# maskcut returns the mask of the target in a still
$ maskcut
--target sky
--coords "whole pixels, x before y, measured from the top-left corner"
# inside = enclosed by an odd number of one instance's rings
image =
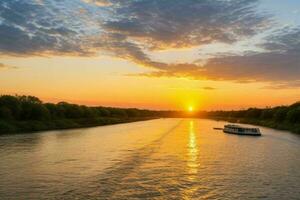
[[[250,107],[263,107],[290,104],[300,100],[300,1],[294,0],[126,0],[0,0],[0,94],[34,95],[46,102],[57,102],[64,101],[81,104],[123,107],[134,107],[163,110],[172,109],[180,110],[192,107],[198,110],[219,110],[244,109]]]

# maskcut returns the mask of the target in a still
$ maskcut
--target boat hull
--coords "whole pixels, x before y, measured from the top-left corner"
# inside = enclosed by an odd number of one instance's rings
[[[261,136],[261,133],[244,133],[234,132],[223,130],[224,133],[233,134],[238,135],[253,136]]]

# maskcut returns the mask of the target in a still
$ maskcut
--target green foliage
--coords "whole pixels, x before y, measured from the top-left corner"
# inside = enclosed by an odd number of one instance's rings
[[[264,109],[261,114],[260,118],[264,120],[268,119],[272,119],[274,114],[274,110],[272,109],[267,108],[269,109]]]
[[[71,104],[66,102],[61,102],[56,104],[52,103],[44,103],[36,97],[32,96],[18,96],[2,95],[0,98],[0,133],[21,132],[26,132],[42,130],[55,129],[73,128],[98,125],[110,124],[133,121],[137,118],[145,118],[153,116],[159,116],[163,114],[163,112],[146,110],[113,108],[109,107],[89,107],[82,105]]]
[[[4,95],[0,97],[0,107],[5,107],[10,110],[13,118],[18,120],[21,112],[21,101],[20,101],[18,96],[17,96]]]
[[[13,118],[13,116],[12,112],[9,107],[3,105],[3,106],[0,107],[0,119],[8,120],[12,120]]]
[[[127,111],[126,109],[127,116],[130,117],[139,117],[139,111],[136,109],[128,109]]]
[[[293,109],[290,109],[287,113],[287,117],[286,117],[288,122],[293,123],[300,123],[300,107],[293,107]]]
[[[8,122],[6,121],[2,121],[1,119],[0,124],[0,133],[3,134],[14,132],[16,131],[16,127]]]
[[[261,109],[253,108],[251,108],[247,110],[246,113],[245,117],[248,118],[259,118],[260,117],[262,112]]]
[[[280,108],[276,108],[275,112],[273,117],[276,122],[282,122],[286,119],[287,115],[288,109],[287,107],[278,107]]]
[[[229,121],[247,123],[254,124],[271,127],[273,128],[289,130],[300,134],[300,101],[289,106],[282,106],[278,107],[261,109],[255,108],[251,108],[247,110],[233,111],[220,111],[206,112],[201,114],[206,117],[211,117],[220,119],[224,119]]]

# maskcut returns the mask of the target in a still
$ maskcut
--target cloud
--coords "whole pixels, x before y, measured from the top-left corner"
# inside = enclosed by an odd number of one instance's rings
[[[0,70],[13,69],[18,69],[18,67],[14,66],[7,65],[2,63],[0,63]]]
[[[207,90],[216,90],[216,88],[212,87],[211,87],[205,86],[207,87],[203,87],[202,89]]]
[[[296,89],[294,88],[300,89],[300,82],[299,80],[297,81],[293,81],[289,82],[285,81],[285,82],[274,83],[270,83],[266,86],[265,86],[260,89],[269,89],[273,90],[276,89],[274,90],[285,89]]]
[[[94,4],[98,6],[108,6],[112,4],[107,0],[82,0],[83,2],[90,3]]]
[[[85,55],[91,53],[96,53],[100,49],[94,49],[94,42],[94,38],[102,37],[102,33],[112,35],[121,34],[127,42],[123,43],[124,49],[130,49],[134,45],[138,45],[144,51],[148,49],[157,49],[178,48],[206,44],[217,41],[231,43],[245,37],[253,34],[267,25],[265,16],[258,15],[253,8],[258,0],[236,0],[232,1],[222,0],[215,1],[205,0],[200,1],[188,0],[151,1],[143,0],[136,1],[126,0],[75,0],[71,2],[64,0],[58,2],[53,0],[35,1],[6,0],[0,3],[1,13],[1,34],[5,39],[1,40],[0,52],[8,54],[34,54],[43,52],[58,53],[72,53]],[[102,6],[92,7],[97,4]],[[131,47],[126,48],[127,43]],[[88,12],[78,12],[84,10]]]
[[[239,40],[244,37],[252,35],[266,27],[268,20],[266,16],[256,12],[254,8],[258,2],[257,0],[236,0],[232,1],[220,0],[215,1],[207,0],[196,1],[194,0],[171,0],[167,1],[155,0],[150,1],[144,0],[137,1],[119,0],[114,12],[116,16],[110,20],[106,21],[105,26],[107,30],[118,32],[143,43],[147,47],[151,49],[156,49],[179,48],[195,46],[216,42],[220,42],[231,43]]]
[[[139,1],[112,1],[118,6],[112,6],[114,11],[114,17],[105,21],[103,26],[106,33],[99,40],[96,47],[111,53],[112,55],[132,61],[140,65],[154,69],[156,71],[140,74],[146,76],[170,76],[189,77],[199,79],[205,78],[204,68],[197,64],[193,63],[165,63],[153,60],[146,52],[160,49],[181,48],[196,46],[217,42],[232,43],[237,41],[245,37],[249,37],[259,31],[267,27],[270,21],[268,17],[257,13],[254,9],[258,1],[245,1],[241,0],[235,1],[193,1],[189,0],[161,1],[149,1],[141,0]]]
[[[265,52],[249,52],[243,55],[225,55],[208,59],[208,60],[204,65],[190,64],[182,64],[170,65],[163,69],[154,66],[156,71],[139,74],[143,76],[158,77],[166,76],[173,77],[187,77],[195,79],[229,80],[233,81],[246,82],[260,81],[269,82],[271,81],[278,82],[294,84],[293,82],[300,81],[300,29],[294,29],[292,30],[287,30],[281,31],[281,33],[269,36],[265,40],[266,42],[260,45],[265,49]]]
[[[116,17],[105,22],[104,26],[109,36],[102,44],[114,55],[134,62],[140,65],[153,69],[153,71],[139,74],[137,75],[152,77],[184,77],[194,79],[227,80],[231,81],[244,82],[262,81],[267,82],[273,81],[278,82],[288,81],[293,82],[299,80],[299,40],[300,36],[298,30],[284,29],[284,31],[271,32],[271,35],[263,38],[265,42],[261,43],[260,47],[264,51],[254,52],[247,52],[237,55],[218,55],[207,60],[205,64],[198,64],[197,61],[189,63],[165,63],[158,61],[152,60],[150,56],[144,52],[164,49],[192,47],[218,42],[231,44],[244,38],[250,38],[258,34],[259,31],[265,30],[273,22],[268,16],[257,13],[254,9],[258,2],[254,1],[169,1],[162,2],[153,1],[120,1],[115,11]]]
[[[5,0],[0,3],[0,54],[5,55],[21,56],[66,55],[90,56],[100,54],[106,54],[131,61],[139,65],[152,69],[152,71],[137,75],[142,76],[160,77],[164,76],[173,77],[185,77],[193,79],[227,80],[241,82],[258,81],[282,83],[291,83],[299,80],[300,29],[285,28],[275,32],[270,31],[263,39],[259,46],[264,51],[256,52],[243,52],[237,55],[216,55],[206,60],[204,64],[196,60],[188,63],[168,63],[153,59],[149,52],[179,48],[201,47],[208,44],[223,43],[230,45],[242,40],[248,40],[268,30],[274,23],[271,16],[258,11],[259,0],[164,0],[74,0],[70,1],[64,0],[59,1],[53,0]]]
[[[63,1],[59,2],[49,0],[39,1],[27,0],[29,1],[12,0],[0,2],[0,36],[1,40],[0,45],[0,54],[23,56],[30,55],[55,54],[59,55],[66,54],[73,54],[86,56],[91,53],[90,47],[84,44],[86,42],[85,39],[88,35],[89,29],[84,27],[90,23],[88,23],[89,16],[87,14],[81,18],[76,17],[79,13],[80,9],[84,9],[83,5],[79,3],[70,3],[73,5],[69,5]]]

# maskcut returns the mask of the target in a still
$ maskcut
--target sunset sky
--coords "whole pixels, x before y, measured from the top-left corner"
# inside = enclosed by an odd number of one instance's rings
[[[126,0],[0,0],[0,94],[34,95],[47,102],[65,101],[79,104],[158,109],[186,109],[192,106],[198,110],[235,109],[290,104],[300,100],[300,0]]]

